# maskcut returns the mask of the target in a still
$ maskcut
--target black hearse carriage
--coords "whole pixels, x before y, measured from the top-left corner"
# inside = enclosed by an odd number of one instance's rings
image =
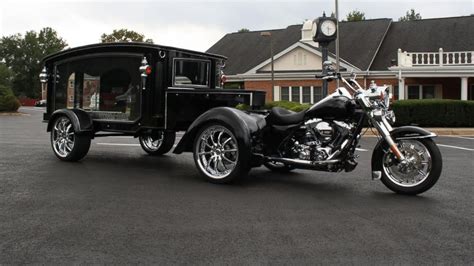
[[[43,60],[44,68],[40,76],[41,82],[47,85],[47,108],[43,119],[48,122],[47,131],[51,133],[51,142],[54,153],[60,159],[66,161],[76,161],[82,159],[88,152],[92,138],[115,135],[127,135],[138,137],[142,147],[148,154],[159,155],[169,152],[175,141],[175,132],[196,128],[199,121],[195,120],[208,110],[222,106],[234,107],[239,104],[245,104],[257,108],[265,103],[265,92],[259,91],[222,89],[223,66],[226,58],[222,56],[144,43],[113,43],[111,44],[97,44],[74,48],[50,55]],[[225,115],[229,110],[216,110],[211,115],[210,121],[219,120],[219,116],[236,117]],[[180,142],[175,152],[190,151],[189,140]]]

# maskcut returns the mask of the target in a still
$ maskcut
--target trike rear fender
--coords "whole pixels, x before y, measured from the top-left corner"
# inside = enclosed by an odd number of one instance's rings
[[[234,108],[226,107],[217,107],[207,111],[197,118],[189,127],[172,153],[178,154],[185,152],[192,152],[193,148],[193,143],[200,128],[205,125],[211,123],[220,123],[229,126],[235,135],[238,142],[244,144],[250,153],[251,145],[251,140],[252,136],[260,131],[265,125],[265,119],[260,115],[247,113]]]

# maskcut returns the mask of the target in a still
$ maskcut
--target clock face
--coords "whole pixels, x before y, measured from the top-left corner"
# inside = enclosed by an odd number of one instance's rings
[[[330,20],[324,20],[321,25],[321,29],[322,33],[326,36],[331,36],[335,34],[336,30],[336,26],[334,21]]]

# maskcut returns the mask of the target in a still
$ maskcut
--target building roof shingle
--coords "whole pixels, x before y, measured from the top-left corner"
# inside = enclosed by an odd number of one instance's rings
[[[390,24],[391,19],[376,19],[357,22],[341,22],[339,28],[341,41],[340,42],[340,57],[361,69],[366,70],[369,66]],[[209,53],[220,54],[228,57],[225,72],[228,74],[241,74],[270,58],[269,38],[260,36],[261,31],[250,31],[252,32],[234,33],[229,33],[206,51]],[[301,39],[301,31],[302,25],[292,25],[284,29],[269,30],[272,34],[274,45],[274,54],[277,54],[297,42]],[[335,53],[335,46],[333,42],[329,47],[330,53]]]
[[[414,52],[437,52],[441,47],[446,51],[470,51],[474,50],[474,16],[466,16],[462,17],[455,17],[445,18],[427,19],[403,22],[393,22],[373,63],[370,70],[387,70],[391,65],[391,59],[397,59],[397,51],[400,47],[403,51]]]

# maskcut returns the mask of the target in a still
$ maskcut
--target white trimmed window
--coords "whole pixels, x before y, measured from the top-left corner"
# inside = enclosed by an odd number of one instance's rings
[[[322,99],[322,87],[316,86],[284,86],[280,87],[274,87],[275,92],[274,95],[276,95],[275,100],[277,101],[281,100],[282,101],[291,101],[301,103],[308,103],[312,104]]]
[[[441,98],[439,94],[440,94],[440,90],[441,88],[440,86],[432,85],[408,85],[407,88],[407,95],[408,95],[407,99],[428,99]]]

